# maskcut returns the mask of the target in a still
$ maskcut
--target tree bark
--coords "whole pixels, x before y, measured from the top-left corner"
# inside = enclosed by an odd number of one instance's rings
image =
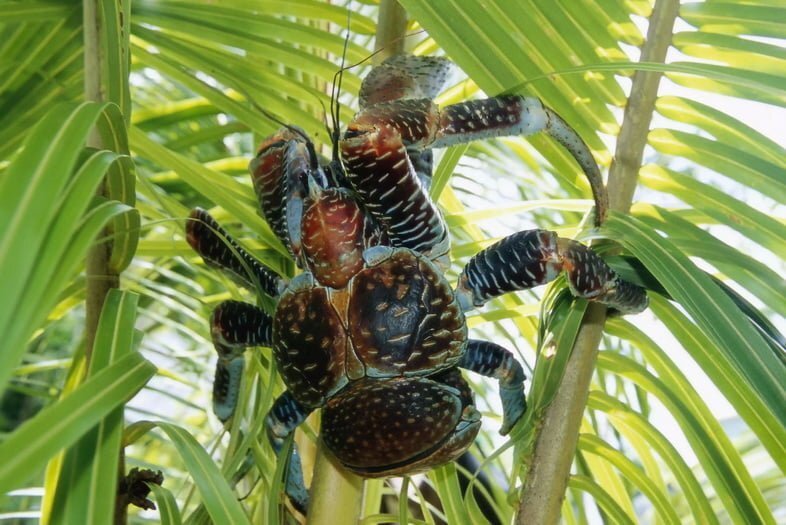
[[[558,522],[577,442],[606,316],[606,308],[602,305],[590,303],[578,334],[560,387],[552,403],[546,408],[543,421],[537,436],[531,463],[525,480],[516,520],[518,524],[539,525],[552,525]],[[634,76],[630,96],[625,110],[614,159],[610,169],[608,187],[611,210],[625,213],[630,209],[653,111],[661,73],[638,71]],[[679,7],[679,0],[658,0],[650,17],[647,39],[642,48],[641,61],[663,63],[665,59]]]
[[[334,457],[326,449],[321,439],[318,446],[307,519],[307,525],[347,525],[356,524],[360,518],[364,482],[362,478],[343,469]]]

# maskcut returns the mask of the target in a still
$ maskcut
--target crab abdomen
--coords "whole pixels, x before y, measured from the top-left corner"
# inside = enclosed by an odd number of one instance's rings
[[[366,377],[381,377],[427,375],[454,365],[462,355],[467,339],[466,323],[453,291],[441,272],[426,258],[408,249],[395,249],[378,247],[366,251],[367,266],[352,279],[348,315],[348,330],[356,355],[364,363]]]
[[[473,404],[471,391],[456,368],[430,377],[379,379],[371,379],[355,382],[327,402],[322,415],[322,436],[327,446],[345,467],[366,477],[378,477],[423,471],[456,458],[473,442],[480,426],[480,416]]]

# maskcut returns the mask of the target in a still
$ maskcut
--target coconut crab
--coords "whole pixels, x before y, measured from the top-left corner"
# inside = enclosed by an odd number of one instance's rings
[[[274,403],[266,418],[268,437],[278,455],[286,439],[315,409],[322,408],[321,438],[344,467],[367,478],[419,472],[454,459],[470,446],[480,428],[480,417],[459,367],[498,379],[503,411],[502,435],[508,433],[526,410],[523,369],[508,350],[494,343],[469,338],[464,313],[502,294],[547,283],[565,270],[572,293],[629,314],[647,308],[645,290],[623,280],[588,247],[545,230],[520,231],[479,252],[466,264],[455,288],[446,279],[450,245],[447,227],[427,192],[431,173],[431,149],[501,135],[526,135],[544,130],[571,153],[588,177],[596,204],[596,224],[601,222],[608,206],[605,191],[596,163],[584,142],[560,117],[535,98],[507,95],[438,108],[432,101],[445,82],[450,64],[445,58],[395,56],[372,70],[362,83],[359,99],[360,110],[339,140],[334,140],[332,162],[321,161],[311,140],[298,127],[286,126],[263,142],[249,167],[263,216],[304,271],[288,283],[247,252],[206,212],[196,208],[187,224],[187,240],[209,265],[223,269],[246,285],[278,300],[273,316],[251,304],[226,300],[212,312],[211,331],[218,358],[214,387],[214,411],[223,422],[233,415],[244,363],[243,352],[249,346],[271,347],[287,389]],[[305,510],[308,498],[296,449],[289,458],[286,492],[296,506]]]

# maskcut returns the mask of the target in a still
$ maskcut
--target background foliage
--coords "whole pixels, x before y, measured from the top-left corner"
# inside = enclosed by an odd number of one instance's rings
[[[132,512],[131,521],[267,523],[297,519],[279,504],[282,471],[261,433],[262,415],[282,388],[267,351],[249,352],[241,412],[227,434],[209,411],[213,356],[206,321],[210,309],[227,298],[250,299],[249,293],[204,267],[183,240],[184,221],[193,205],[207,208],[255,253],[282,274],[292,275],[293,264],[258,214],[245,168],[256,141],[279,127],[256,111],[250,99],[326,143],[322,114],[348,29],[347,63],[361,62],[373,50],[377,2],[355,0],[347,28],[347,6],[311,0],[278,1],[136,0],[132,4],[104,2],[110,27],[104,49],[108,99],[119,105],[83,104],[85,67],[81,7],[70,1],[0,1],[0,334],[0,432],[0,518],[65,522],[74,514],[101,523],[111,514],[119,445],[127,446],[126,466],[161,469],[167,479],[154,493],[160,511]],[[749,123],[745,113],[783,115],[786,102],[786,7],[768,0],[686,2],[681,5],[667,64],[636,64],[652,3],[638,0],[509,1],[401,0],[411,19],[406,48],[417,54],[447,54],[461,69],[439,103],[512,91],[539,96],[578,129],[604,167],[610,163],[634,69],[665,72],[631,216],[615,215],[599,233],[585,228],[589,191],[576,166],[548,138],[505,139],[447,150],[440,159],[433,188],[453,233],[454,277],[469,256],[502,235],[534,226],[556,229],[564,236],[612,238],[644,266],[613,258],[621,271],[656,288],[649,312],[607,322],[562,515],[567,524],[590,520],[707,523],[786,520],[786,370],[774,325],[783,327],[786,315],[785,168],[783,140]],[[391,521],[474,523],[484,520],[477,500],[491,500],[496,519],[507,524],[515,513],[518,480],[525,472],[537,424],[557,385],[585,306],[566,302],[557,285],[496,300],[469,319],[472,334],[506,344],[531,368],[530,412],[509,441],[499,439],[496,386],[470,376],[487,419],[475,448],[487,488],[470,476],[477,492],[460,487],[453,465],[412,480],[366,483],[363,523]],[[84,358],[85,275],[79,269],[90,242],[106,224],[113,243],[112,266],[122,271],[122,292],[112,293],[104,310],[89,373]],[[351,117],[366,63],[345,73],[341,100],[344,123]],[[311,419],[298,439],[308,462],[319,424]],[[83,148],[94,126],[103,138],[104,149]],[[105,175],[110,185],[109,199],[93,195]],[[719,281],[739,294],[731,300]],[[755,310],[742,310],[741,297]]]

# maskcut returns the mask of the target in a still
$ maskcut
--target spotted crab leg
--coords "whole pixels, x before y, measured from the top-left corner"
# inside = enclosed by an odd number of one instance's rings
[[[186,238],[191,247],[199,254],[208,265],[225,271],[242,285],[254,290],[261,291],[276,298],[285,286],[286,281],[242,248],[204,209],[194,208],[186,224]]]
[[[529,288],[552,281],[564,270],[567,275],[569,287],[573,295],[602,303],[624,314],[638,313],[647,308],[648,300],[645,289],[623,280],[592,250],[578,242],[558,237],[555,232],[544,230],[526,230],[509,236],[476,254],[467,264],[460,276],[457,291],[459,302],[465,310],[481,306],[492,298],[508,292]]]
[[[372,151],[379,157],[387,154],[388,164],[396,167],[408,148],[438,148],[476,140],[503,136],[528,135],[543,131],[555,139],[575,158],[589,181],[596,204],[596,226],[602,222],[607,212],[608,198],[599,169],[589,148],[581,138],[562,118],[536,98],[513,95],[504,95],[483,100],[474,100],[439,108],[428,98],[397,100],[375,104],[360,111],[349,125],[342,146],[343,158],[350,166],[347,170],[357,172],[352,182],[365,199],[372,188],[381,196],[392,189],[394,194],[399,192],[395,186],[402,177],[381,178],[389,171],[381,171],[370,156]],[[360,180],[365,177],[371,181]]]
[[[453,67],[452,63],[444,57],[422,56],[404,54],[392,56],[376,67],[364,78],[359,94],[359,105],[361,109],[384,102],[409,99],[433,99],[442,90]],[[433,154],[430,148],[413,146],[405,148],[414,170],[423,186],[428,190],[431,181],[433,162]]]
[[[347,179],[367,210],[386,231],[392,246],[403,247],[422,253],[437,262],[447,264],[447,256],[450,246],[448,231],[443,219],[422,184],[409,159],[403,137],[396,128],[388,125],[357,127],[351,127],[340,144]]]
[[[267,416],[265,421],[268,438],[274,451],[279,458],[285,441],[294,431],[296,427],[303,423],[313,409],[307,408],[297,402],[289,391],[285,391],[281,396],[277,398]],[[287,464],[286,493],[299,512],[306,513],[308,504],[308,496],[303,477],[301,461],[297,450],[297,446],[293,444],[292,451]]]
[[[231,300],[220,303],[211,316],[211,335],[218,356],[213,389],[213,411],[222,422],[227,421],[233,414],[237,403],[240,383],[244,367],[243,351],[248,347],[259,346],[271,346],[273,318],[256,306],[246,303]]]
[[[458,364],[459,367],[499,380],[499,387],[503,410],[503,423],[499,433],[507,435],[526,410],[526,403],[524,391],[524,381],[526,377],[522,368],[511,352],[496,344],[488,341],[470,339],[465,352]]]

